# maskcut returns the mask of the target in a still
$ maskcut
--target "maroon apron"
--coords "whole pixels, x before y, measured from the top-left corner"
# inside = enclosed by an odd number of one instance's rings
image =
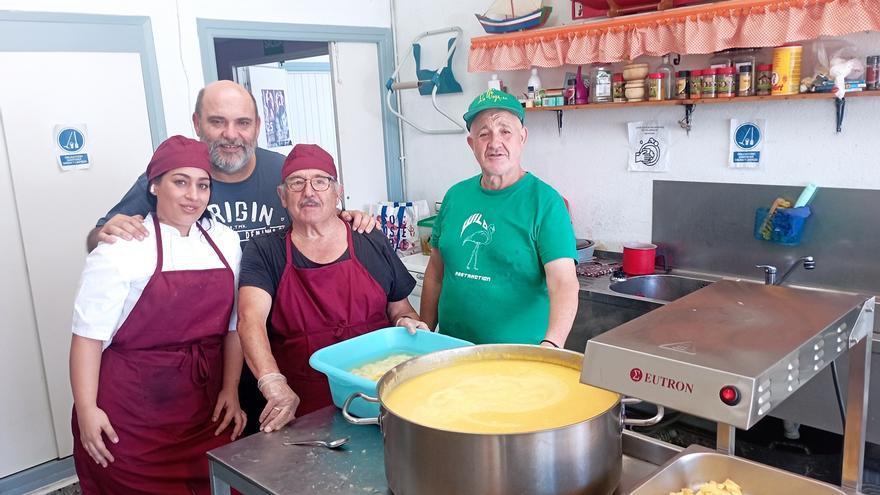
[[[82,446],[75,409],[73,414],[74,458],[83,494],[210,494],[207,451],[229,442],[228,432],[215,436],[216,423],[212,423],[211,418],[222,383],[222,349],[232,309],[234,296],[234,276],[226,260],[209,235],[197,224],[200,231],[222,261],[224,268],[162,272],[163,256],[160,225],[153,215],[157,250],[157,265],[141,296],[102,356],[97,399],[97,406],[104,410],[119,438],[119,444],[104,440],[116,460],[104,468],[94,462]]]
[[[281,373],[286,376],[291,387],[301,400],[296,412],[297,417],[332,404],[327,377],[312,369],[308,363],[311,354],[324,347],[390,325],[387,314],[387,294],[356,257],[353,247],[351,228],[346,224],[349,259],[316,268],[301,269],[294,266],[291,255],[292,241],[290,232],[285,236],[286,252],[286,264],[273,303],[269,338],[273,354]]]

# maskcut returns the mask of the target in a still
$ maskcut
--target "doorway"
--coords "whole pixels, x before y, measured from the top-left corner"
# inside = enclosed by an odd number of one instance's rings
[[[249,89],[255,98],[263,125],[258,142],[259,146],[285,154],[297,143],[316,143],[334,156],[344,188],[344,202],[347,209],[368,210],[370,205],[383,201],[400,201],[403,197],[403,179],[400,161],[399,128],[397,120],[384,106],[384,80],[394,71],[390,29],[379,28],[258,23],[198,19],[198,28],[206,82],[222,79],[235,80]]]

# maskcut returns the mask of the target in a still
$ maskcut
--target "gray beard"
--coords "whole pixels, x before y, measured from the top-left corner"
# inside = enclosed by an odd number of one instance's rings
[[[212,167],[226,174],[233,174],[243,169],[255,154],[255,148],[244,144],[244,154],[242,158],[237,160],[227,160],[222,157],[220,150],[221,143],[212,143],[209,147]]]

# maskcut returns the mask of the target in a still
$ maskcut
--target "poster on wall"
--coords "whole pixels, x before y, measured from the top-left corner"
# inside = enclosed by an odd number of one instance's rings
[[[88,138],[87,128],[85,124],[56,124],[53,129],[53,133],[55,148],[56,162],[63,171],[76,170],[84,170],[90,168],[91,164],[87,150]]]
[[[729,168],[756,168],[760,166],[762,161],[763,149],[766,136],[766,119],[757,119],[747,120],[731,119],[730,134]]]
[[[267,143],[268,148],[272,148],[292,145],[286,108],[286,100],[284,90],[276,89],[262,89],[263,114],[264,116],[263,126],[265,130]]]
[[[649,172],[669,172],[669,158],[670,130],[665,126],[655,121],[628,122],[629,149],[628,166],[628,171]]]

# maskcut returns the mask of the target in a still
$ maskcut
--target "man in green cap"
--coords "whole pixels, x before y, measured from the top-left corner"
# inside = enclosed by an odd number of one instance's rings
[[[421,304],[421,318],[432,328],[439,324],[440,332],[477,343],[523,343],[563,348],[577,310],[579,286],[575,270],[575,240],[570,218],[560,193],[521,167],[521,155],[529,133],[523,125],[524,111],[516,98],[504,92],[491,89],[474,99],[464,117],[469,133],[467,140],[481,169],[480,174],[454,185],[445,196],[433,230],[431,255],[425,276]]]

